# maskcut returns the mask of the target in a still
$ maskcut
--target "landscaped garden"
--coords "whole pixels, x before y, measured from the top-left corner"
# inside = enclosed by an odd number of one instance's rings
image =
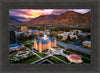
[[[42,57],[45,57],[45,54],[43,53],[39,53],[37,52],[38,55]]]
[[[61,55],[56,55],[56,57],[68,63],[69,62],[67,58]]]
[[[12,63],[16,64],[20,63],[24,64],[28,64],[35,61],[39,59],[40,58],[35,55],[30,55],[32,56],[29,56],[25,58],[22,59],[21,57],[21,59],[17,61],[13,61]]]
[[[64,63],[57,59],[53,57],[52,57],[47,58],[53,62],[53,63],[58,64],[64,64]]]
[[[85,53],[75,50],[69,49],[65,50],[79,55],[89,58],[91,58],[90,54]]]

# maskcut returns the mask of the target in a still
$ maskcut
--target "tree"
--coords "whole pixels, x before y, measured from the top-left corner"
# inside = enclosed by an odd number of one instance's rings
[[[29,39],[34,39],[35,36],[32,34],[29,36]]]
[[[71,40],[72,42],[76,42],[76,38],[74,36]]]
[[[20,41],[25,41],[25,35],[24,34],[20,34],[20,36],[16,38]]]
[[[49,36],[51,37],[55,37],[58,36],[54,33],[50,33]]]
[[[83,40],[87,38],[87,36],[83,35],[78,36]]]
[[[28,47],[30,50],[33,46],[30,44],[25,44],[24,46]]]
[[[69,35],[68,36],[67,40],[70,41],[71,41],[71,39]]]
[[[68,39],[65,39],[64,42],[67,43],[68,41]]]
[[[64,37],[56,35],[56,38],[60,40]]]

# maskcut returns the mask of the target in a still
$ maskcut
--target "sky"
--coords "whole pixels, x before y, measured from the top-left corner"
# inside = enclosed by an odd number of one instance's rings
[[[88,12],[92,10],[90,9],[9,9],[9,16],[17,17],[15,18],[18,19],[20,21],[24,22],[25,21],[29,21],[31,19],[36,18],[43,15],[49,15],[54,14],[55,15],[59,15],[65,12],[69,11],[73,11],[83,14]]]

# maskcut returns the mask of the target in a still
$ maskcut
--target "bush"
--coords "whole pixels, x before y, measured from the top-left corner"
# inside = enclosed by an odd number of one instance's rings
[[[75,37],[71,39],[72,42],[76,42],[76,38]]]
[[[21,34],[18,38],[17,36],[17,40],[21,41],[25,41],[26,39],[24,34]]]
[[[68,36],[67,40],[70,41],[71,41],[71,39],[69,35]]]

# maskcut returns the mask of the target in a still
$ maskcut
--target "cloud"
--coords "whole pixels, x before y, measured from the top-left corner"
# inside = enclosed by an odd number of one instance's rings
[[[88,12],[92,10],[90,9],[9,9],[9,16],[16,16],[18,20],[23,21],[27,20],[25,21],[27,21],[34,18],[44,15],[50,15],[51,14],[58,15],[68,11],[73,11],[78,12],[83,14]],[[19,17],[21,18],[18,18]]]
[[[64,13],[68,11],[73,11],[83,14],[88,12],[92,10],[90,9],[56,9],[51,13],[57,15]]]

